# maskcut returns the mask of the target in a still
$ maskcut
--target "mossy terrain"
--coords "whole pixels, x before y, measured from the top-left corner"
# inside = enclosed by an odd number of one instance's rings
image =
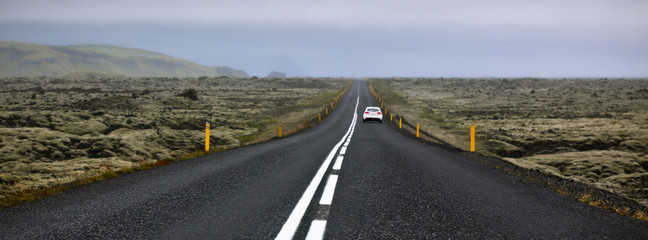
[[[482,154],[499,156],[517,165],[585,183],[628,197],[648,206],[648,80],[643,79],[431,79],[372,79],[371,83],[378,95],[382,96],[389,111],[400,116],[412,124],[420,124],[422,130],[435,138],[464,150],[469,150],[469,130],[472,123],[476,125],[476,150]]]
[[[137,78],[96,76],[89,78],[10,78],[0,79],[0,172],[0,198],[13,192],[61,185],[92,173],[112,172],[121,169],[127,169],[147,162],[183,159],[204,149],[206,121],[211,124],[210,139],[210,150],[216,151],[269,140],[277,135],[277,124],[283,124],[284,134],[294,132],[304,125],[304,121],[313,119],[329,105],[349,83],[349,79],[307,78],[210,78]]]

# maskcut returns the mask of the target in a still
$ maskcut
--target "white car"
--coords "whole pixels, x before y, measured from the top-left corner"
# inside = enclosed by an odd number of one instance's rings
[[[381,124],[382,122],[383,115],[380,108],[376,107],[367,107],[364,112],[363,117],[363,123],[367,121],[379,121]]]

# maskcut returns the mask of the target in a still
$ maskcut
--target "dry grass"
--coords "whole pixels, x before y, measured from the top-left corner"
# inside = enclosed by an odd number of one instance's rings
[[[640,210],[638,210],[631,216],[634,218],[645,221],[648,221],[648,213],[645,212]]]
[[[44,197],[55,195],[74,187],[118,177],[122,174],[140,170],[144,170],[160,166],[167,165],[174,160],[165,159],[165,160],[144,161],[137,163],[133,163],[132,167],[126,167],[118,169],[106,165],[101,169],[86,170],[82,172],[78,172],[64,178],[58,178],[46,186],[32,187],[25,187],[25,185],[15,184],[9,184],[3,183],[0,187],[6,190],[7,194],[0,199],[0,208],[7,207],[21,203],[28,202]]]
[[[73,185],[85,184],[118,176],[122,173],[165,165],[177,160],[192,158],[214,152],[269,140],[276,135],[275,128],[279,122],[286,127],[284,137],[302,129],[305,119],[312,120],[350,86],[351,81],[347,79],[254,79],[204,78],[196,79],[158,78],[87,79],[83,80],[54,78],[22,78],[0,79],[4,88],[0,92],[0,198],[3,206],[31,200],[36,197],[55,194]],[[206,121],[211,123],[211,152],[201,151],[204,143],[204,125]],[[196,89],[197,102],[186,94],[188,89]]]
[[[641,79],[525,79],[371,79],[370,82],[375,91],[384,101],[389,110],[413,125],[420,124],[425,138],[437,139],[461,149],[469,150],[469,128],[472,122],[477,122],[477,152],[489,156],[498,156],[516,165],[588,184],[619,194],[648,206],[648,107],[648,80]],[[589,203],[604,206],[608,204],[592,199]]]

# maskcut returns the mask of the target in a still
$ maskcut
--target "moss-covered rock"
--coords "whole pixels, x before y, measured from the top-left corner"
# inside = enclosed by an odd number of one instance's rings
[[[339,89],[349,80],[339,79],[260,79],[254,80],[206,77],[201,79],[190,78],[74,79],[25,78],[4,80],[0,78],[0,83],[6,91],[0,93],[0,174],[8,174],[22,180],[18,183],[3,176],[1,180],[24,188],[42,187],[55,182],[68,181],[76,176],[111,167],[132,167],[132,163],[181,156],[204,148],[204,123],[212,122],[211,149],[241,146],[236,136],[268,135],[254,139],[259,141],[270,139],[275,135],[274,127],[267,124],[276,122],[277,117],[303,126],[303,116],[316,116],[322,106],[334,99]],[[0,196],[6,190],[0,188]],[[36,99],[31,98],[33,94],[37,94]]]
[[[60,126],[55,129],[67,133],[81,136],[82,135],[91,134],[95,132],[101,133],[107,130],[108,126],[101,122],[96,120],[84,120],[86,121],[71,122],[61,126]]]
[[[619,146],[623,149],[640,152],[646,152],[646,144],[634,139],[630,139],[632,140],[627,140],[620,143]]]
[[[178,96],[187,98],[191,100],[196,101],[198,100],[198,92],[195,90],[197,89],[186,89],[181,93],[176,96]]]
[[[502,141],[491,139],[487,141],[489,150],[503,157],[508,157],[517,158],[521,157],[525,155],[525,151],[521,148],[509,143]]]

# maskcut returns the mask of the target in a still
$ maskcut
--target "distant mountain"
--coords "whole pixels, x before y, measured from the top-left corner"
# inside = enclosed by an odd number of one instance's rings
[[[266,78],[286,78],[287,76],[287,74],[283,72],[272,71],[272,72],[267,75]]]
[[[63,76],[68,75],[72,76],[93,75],[120,75],[136,77],[188,77],[215,76],[248,77],[247,73],[241,70],[237,70],[227,67],[208,67],[186,60],[150,51],[105,45],[84,45],[52,46],[18,42],[0,42],[0,77],[22,76],[26,77],[43,76]]]

